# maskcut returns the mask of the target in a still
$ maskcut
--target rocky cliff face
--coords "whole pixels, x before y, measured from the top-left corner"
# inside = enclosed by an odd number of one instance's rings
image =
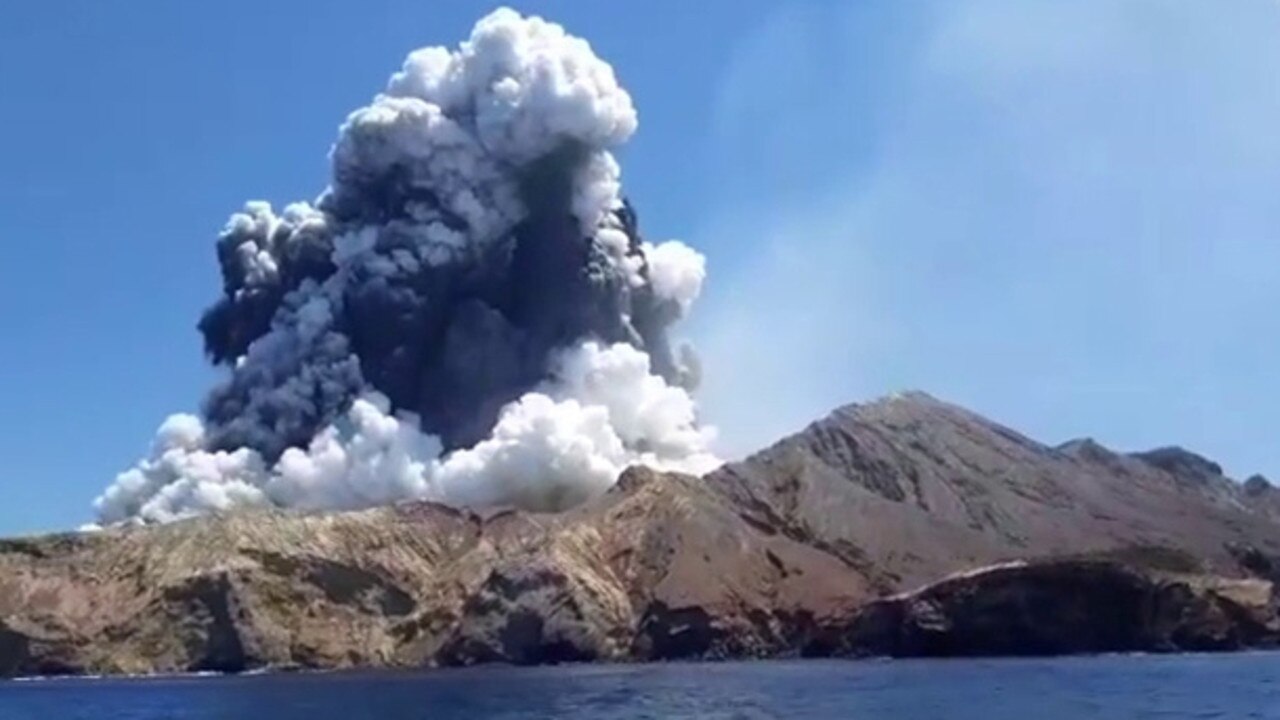
[[[502,661],[515,663],[767,655],[804,645],[815,628],[845,616],[872,595],[862,576],[836,557],[766,527],[743,521],[732,504],[702,480],[635,469],[608,496],[563,515],[500,514],[485,518],[429,504],[414,504],[357,513],[303,516],[263,512],[195,520],[166,526],[11,541],[0,547],[0,673],[12,675],[72,672],[132,673],[288,667],[406,666]]]
[[[1249,572],[1239,563],[1239,548],[1250,548],[1268,556],[1280,553],[1280,527],[1261,502],[1207,461],[1179,448],[1132,455],[1115,452],[1087,439],[1049,447],[965,410],[919,393],[910,393],[866,405],[846,407],[752,457],[716,472],[709,480],[757,517],[772,517],[799,535],[864,568],[877,588],[889,592],[911,589],[954,572],[1008,560],[1134,547],[1163,547],[1181,550],[1202,562],[1206,571],[1236,576]]]
[[[322,516],[251,512],[164,525],[0,542],[0,674],[136,673],[300,667],[395,666],[769,656],[783,654],[927,654],[1194,648],[1268,644],[1275,637],[1271,582],[1280,572],[1280,526],[1260,494],[1223,477],[1217,467],[1180,450],[1125,456],[1086,440],[1050,448],[927,395],[914,394],[840,411],[755,456],[700,479],[632,468],[607,495],[562,515],[499,513],[485,517],[425,503]],[[954,573],[1016,560],[1035,561],[943,580]],[[1048,562],[1041,559],[1082,553],[1093,559]],[[1128,615],[1107,615],[1119,602]]]
[[[1275,593],[1270,581],[1163,572],[1102,559],[1007,563],[961,574],[914,592],[873,602],[856,614],[850,625],[835,635],[840,653],[903,656],[1043,655],[1132,651],[1217,651],[1276,646],[1280,636]]]

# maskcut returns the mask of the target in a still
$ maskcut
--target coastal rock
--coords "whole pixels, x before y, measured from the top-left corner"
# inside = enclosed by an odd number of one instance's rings
[[[1273,643],[1271,588],[1280,567],[1280,527],[1270,503],[1182,451],[1138,458],[1084,440],[1051,447],[922,393],[843,408],[758,454],[699,478],[632,467],[608,493],[565,513],[469,512],[423,502],[345,513],[305,514],[258,510],[173,523],[0,541],[0,676],[287,669],[730,658],[808,655],[1070,652],[1110,649],[1227,649]]]
[[[1067,560],[1032,563],[1017,562],[985,568],[948,578],[917,591],[876,601],[860,612],[845,636],[843,650],[852,654],[908,656],[1048,655],[1140,651],[1216,651],[1275,646],[1280,639],[1274,588],[1271,581],[1151,572],[1109,561]]]
[[[164,526],[18,540],[0,546],[0,653],[0,673],[9,674],[231,672],[262,668],[328,668],[619,660],[776,655],[800,641],[821,618],[834,623],[872,596],[862,576],[835,557],[781,535],[775,528],[745,522],[731,503],[701,479],[632,468],[614,490],[587,505],[557,516],[505,512],[485,517],[423,502],[352,513],[301,515],[262,511],[196,519]]]

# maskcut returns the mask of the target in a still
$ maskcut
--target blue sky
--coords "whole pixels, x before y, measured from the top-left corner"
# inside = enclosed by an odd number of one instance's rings
[[[651,238],[679,237],[707,252],[712,277],[685,330],[705,355],[704,406],[730,454],[752,449],[842,403],[915,387],[969,406],[1049,442],[1086,434],[1124,450],[1178,442],[1220,460],[1232,473],[1280,475],[1280,312],[1280,43],[1280,4],[1262,0],[1213,3],[1125,2],[712,2],[514,3],[561,22],[611,62],[640,107],[641,131],[621,154],[625,185]],[[327,149],[347,112],[368,101],[411,48],[457,42],[490,3],[403,1],[183,3],[15,0],[0,7],[0,395],[2,399],[0,535],[74,526],[91,518],[91,498],[144,451],[154,428],[169,412],[194,409],[210,380],[193,323],[219,287],[211,244],[228,215],[247,199],[310,200],[324,185]]]

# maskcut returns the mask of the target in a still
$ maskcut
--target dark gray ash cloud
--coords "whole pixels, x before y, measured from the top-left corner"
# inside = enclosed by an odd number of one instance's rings
[[[121,475],[96,502],[100,522],[162,521],[255,503],[304,508],[358,508],[408,498],[430,498],[458,504],[513,504],[538,509],[560,509],[605,489],[631,461],[696,471],[715,465],[689,393],[699,376],[691,352],[674,349],[667,332],[696,299],[705,274],[703,257],[680,242],[649,244],[640,235],[636,212],[621,198],[620,169],[611,152],[637,129],[636,111],[608,65],[557,25],[503,9],[483,18],[458,49],[428,48],[412,52],[381,95],[348,117],[332,150],[331,182],[314,204],[298,203],[279,211],[255,201],[233,216],[216,244],[224,291],[198,323],[209,358],[228,372],[202,404],[201,416],[174,415],[160,428],[151,455]]]

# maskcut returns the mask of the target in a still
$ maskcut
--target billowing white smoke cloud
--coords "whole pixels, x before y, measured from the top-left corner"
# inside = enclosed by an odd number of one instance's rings
[[[262,487],[265,469],[261,457],[250,449],[210,452],[203,449],[204,429],[201,420],[193,415],[177,414],[166,419],[157,432],[150,457],[117,477],[115,482],[94,502],[101,522],[112,523],[135,518],[150,521],[163,522],[194,514],[229,509],[242,505],[257,505],[267,502]]]
[[[469,221],[482,241],[505,231],[523,215],[512,175],[505,168],[522,165],[553,152],[569,138],[594,151],[576,177],[573,208],[585,231],[595,230],[607,212],[620,204],[620,168],[606,148],[626,142],[639,124],[630,95],[618,84],[611,67],[594,55],[586,41],[568,35],[561,26],[503,8],[477,22],[470,39],[455,52],[435,46],[414,51],[373,104],[350,115],[334,152],[336,179],[370,174],[392,164],[414,172],[411,182],[431,187],[448,210]]]
[[[121,475],[95,503],[102,523],[127,521],[163,522],[239,506],[270,505],[303,509],[356,509],[408,499],[427,499],[460,506],[512,505],[542,512],[568,508],[608,489],[627,466],[634,464],[700,474],[720,463],[708,450],[714,431],[697,425],[694,403],[687,392],[651,374],[647,355],[625,343],[606,347],[590,341],[560,355],[552,381],[505,407],[490,437],[470,448],[442,456],[439,440],[420,431],[416,418],[409,414],[391,415],[386,399],[374,393],[356,400],[343,418],[318,434],[305,449],[291,448],[269,469],[255,450],[209,451],[202,447],[203,427],[198,417],[174,414],[160,427],[152,456]]]
[[[693,402],[685,390],[671,386],[650,372],[647,355],[623,343],[607,347],[589,341],[559,357],[556,377],[538,392],[530,392],[504,410],[491,436],[471,449],[454,452],[440,465],[437,475],[442,500],[451,504],[472,505],[512,504],[538,510],[564,509],[608,488],[628,465],[635,464],[699,474],[714,468],[719,461],[707,451],[713,432],[697,426]]]
[[[150,456],[122,474],[95,502],[99,523],[162,522],[245,506],[273,506],[308,510],[361,508],[409,499],[429,499],[461,506],[516,506],[539,511],[562,510],[602,492],[632,463],[702,474],[719,463],[708,451],[712,430],[700,426],[689,390],[698,371],[687,349],[672,359],[662,329],[688,312],[706,278],[704,257],[681,242],[641,243],[621,199],[620,167],[608,149],[627,141],[637,128],[636,111],[608,65],[558,25],[502,8],[480,21],[459,49],[427,48],[411,53],[384,93],[346,119],[332,152],[332,183],[316,204],[294,203],[277,216],[267,203],[252,202],[230,219],[219,246],[227,297],[204,329],[211,353],[229,360],[230,377],[209,396],[204,417],[173,415],[159,428]],[[377,358],[359,354],[351,330],[352,287],[378,291],[432,271],[474,264],[532,214],[522,179],[538,163],[567,149],[574,154],[566,208],[608,264],[601,278],[622,278],[620,293],[647,293],[647,325],[633,326],[624,306],[616,320],[628,342],[600,342],[589,333],[549,354],[545,378],[502,407],[486,438],[452,451],[413,413],[400,409],[365,376]],[[655,361],[642,349],[651,337],[656,331],[663,360]],[[260,330],[252,331],[254,317],[266,318]]]
[[[655,246],[646,243],[643,249],[648,264],[650,281],[657,296],[675,301],[683,314],[687,312],[700,293],[706,276],[705,259],[701,254],[679,241],[668,241]]]

